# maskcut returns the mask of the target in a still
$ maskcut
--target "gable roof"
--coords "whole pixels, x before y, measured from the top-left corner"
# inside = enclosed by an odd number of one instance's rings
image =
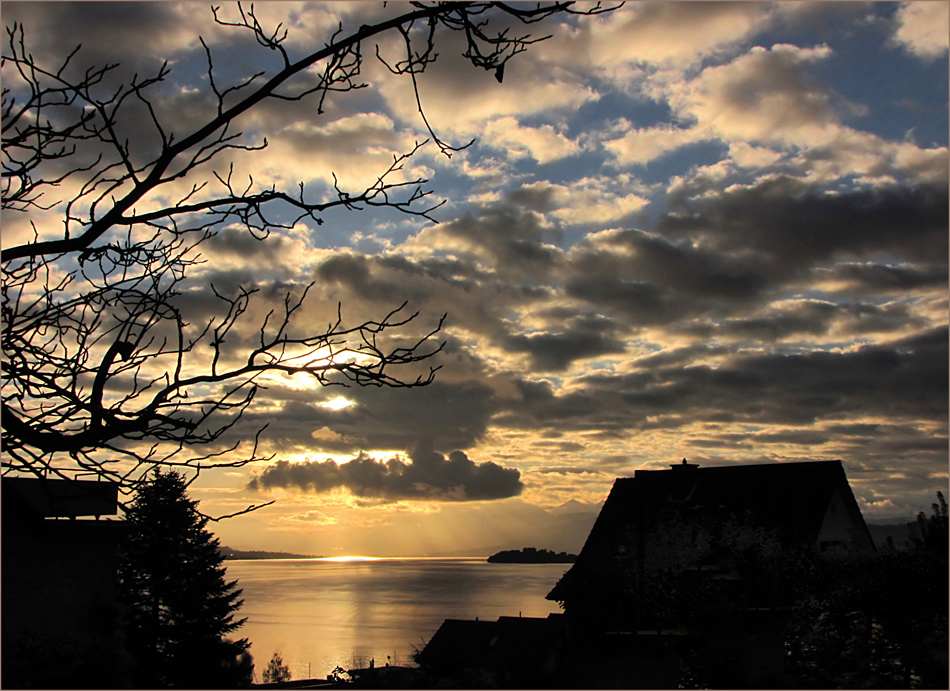
[[[731,516],[755,526],[774,532],[783,543],[798,545],[815,544],[833,494],[838,492],[870,542],[870,536],[847,480],[841,461],[825,461],[701,467],[686,463],[685,458],[683,464],[674,465],[670,470],[637,470],[633,478],[617,479],[574,565],[546,597],[551,600],[565,600],[575,583],[589,569],[596,569],[606,549],[620,544],[632,534],[641,536],[651,528],[676,515],[719,517]]]
[[[2,480],[2,501],[18,511],[38,518],[47,517],[68,517],[110,515],[117,515],[117,502],[118,492],[117,485],[109,482],[80,480],[47,479],[13,476],[4,476]]]
[[[496,621],[462,620],[446,619],[424,648],[416,657],[416,661],[420,664],[442,669],[464,669],[468,667],[504,667],[516,664],[520,666],[540,666],[546,657],[551,654],[560,639],[563,629],[560,613],[544,618],[502,616]]]

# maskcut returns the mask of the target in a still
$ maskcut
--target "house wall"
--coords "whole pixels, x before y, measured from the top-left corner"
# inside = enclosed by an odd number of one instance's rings
[[[121,638],[122,609],[117,598],[118,548],[125,529],[124,521],[49,519],[37,514],[28,498],[16,493],[17,485],[4,480],[1,552],[2,572],[2,686],[6,688],[75,688],[78,683],[97,688],[110,688],[127,683],[125,674],[130,664]]]
[[[827,507],[817,539],[818,546],[825,551],[829,548],[842,547],[864,551],[874,551],[873,545],[859,510],[854,502],[853,496],[848,497],[841,488],[835,488]]]
[[[3,632],[5,641],[12,630],[47,635],[60,635],[71,631],[83,636],[93,635],[106,618],[114,618],[117,613],[116,584],[118,524],[90,521],[58,521],[44,520],[37,526],[21,526],[15,533],[5,522],[2,544],[3,576],[2,582]]]

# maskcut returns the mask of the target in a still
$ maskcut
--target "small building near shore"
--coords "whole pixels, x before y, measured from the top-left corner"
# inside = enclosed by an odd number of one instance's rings
[[[445,620],[422,651],[416,655],[416,661],[429,679],[456,688],[529,688],[550,687],[557,679],[559,658],[564,642],[564,623],[562,614],[551,614],[545,618],[502,616],[497,621]]]
[[[101,518],[118,514],[117,487],[107,482],[10,477],[2,478],[2,621],[2,687],[60,688],[74,686],[78,678],[88,679],[89,687],[106,688],[123,683],[123,671],[131,664],[124,652],[121,630],[122,609],[117,596],[117,573],[119,546],[125,530],[124,521]]]

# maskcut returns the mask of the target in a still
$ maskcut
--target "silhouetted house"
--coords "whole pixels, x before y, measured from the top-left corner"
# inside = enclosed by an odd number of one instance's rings
[[[83,686],[102,688],[119,683],[126,663],[120,630],[121,608],[117,599],[118,548],[125,526],[120,520],[98,520],[101,516],[117,515],[117,488],[112,483],[8,477],[2,478],[2,638],[2,684],[4,688],[29,686],[50,688]]]
[[[564,635],[563,614],[551,614],[547,618],[515,617],[502,616],[496,621],[445,620],[422,651],[416,655],[416,661],[435,684],[448,684],[453,687],[511,687],[526,688],[550,686],[557,678],[558,663]]]
[[[424,683],[419,668],[386,664],[377,666],[373,660],[368,668],[350,669],[346,671],[350,678],[348,681],[343,682],[348,688],[361,689],[413,689],[418,688]],[[295,688],[324,688],[326,684],[333,685],[329,681],[324,684],[314,680],[307,680],[307,682],[279,682],[274,684],[256,685],[260,687],[267,686],[273,688],[287,688],[291,686]]]
[[[724,628],[712,639],[736,643],[746,656],[740,664],[781,666],[781,640],[770,640],[772,613],[783,608],[794,568],[775,569],[775,564],[796,554],[835,556],[874,551],[874,546],[840,461],[701,467],[684,461],[668,470],[638,470],[632,478],[617,479],[576,562],[546,597],[564,604],[574,652],[581,642],[609,658],[612,650],[623,650],[623,664],[642,663],[647,686],[676,685],[677,652],[693,632],[687,623],[703,616]],[[775,679],[775,668],[763,672],[759,679]]]

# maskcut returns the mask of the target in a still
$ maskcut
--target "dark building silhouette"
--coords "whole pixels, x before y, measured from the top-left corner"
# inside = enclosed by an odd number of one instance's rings
[[[564,602],[566,610],[583,603],[613,597],[621,584],[614,584],[605,592],[602,577],[619,563],[629,567],[623,571],[642,573],[654,562],[676,556],[688,557],[700,547],[700,542],[709,530],[729,523],[739,530],[763,529],[784,547],[811,547],[823,554],[854,550],[873,553],[873,542],[839,460],[833,461],[703,467],[683,461],[667,470],[636,470],[634,477],[617,479],[576,562],[546,598]]]
[[[874,551],[874,545],[839,461],[700,467],[684,460],[665,471],[638,470],[632,478],[617,479],[578,558],[546,597],[564,605],[571,662],[566,675],[580,682],[580,661],[600,674],[592,685],[653,688],[681,685],[691,645],[702,645],[707,656],[748,672],[743,678],[749,685],[782,686],[783,645],[778,622],[794,596],[797,561],[833,559]]]
[[[801,621],[800,604],[826,587],[828,576],[863,579],[863,558],[876,550],[840,461],[699,467],[684,460],[667,470],[638,470],[632,478],[617,479],[576,561],[546,597],[561,603],[565,611],[545,619],[502,617],[497,622],[446,620],[417,658],[429,685],[439,687],[556,688],[795,688],[797,679],[789,669],[787,643]]]
[[[2,481],[2,642],[2,687],[7,688],[107,687],[121,685],[127,664],[120,631],[121,608],[117,600],[116,579],[119,546],[123,533],[123,521],[99,519],[103,516],[117,515],[117,486],[104,482],[4,477]]]
[[[428,675],[440,683],[455,687],[520,688],[550,687],[556,683],[564,637],[563,615],[553,614],[546,618],[502,616],[496,621],[445,620],[430,641],[416,657],[416,661]]]

